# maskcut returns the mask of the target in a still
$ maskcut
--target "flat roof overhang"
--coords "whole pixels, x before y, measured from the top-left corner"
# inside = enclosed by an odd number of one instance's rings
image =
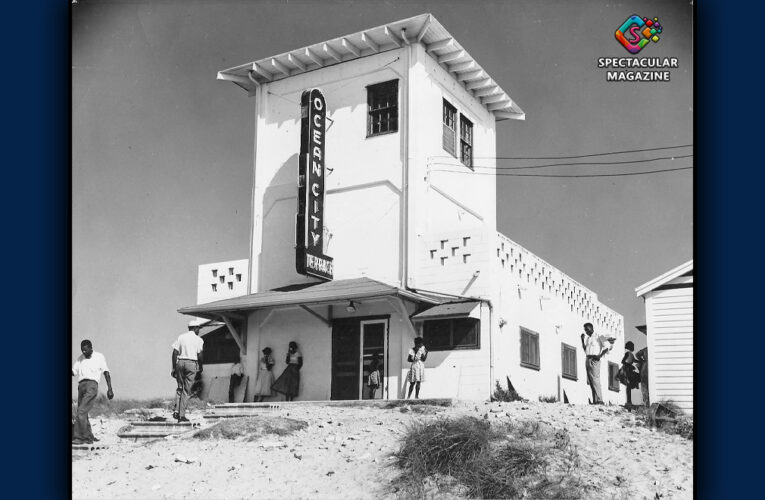
[[[343,304],[353,300],[393,298],[401,298],[427,307],[444,303],[446,299],[404,289],[368,278],[350,279],[325,282],[291,285],[253,294],[199,305],[183,307],[177,310],[182,314],[212,319],[216,319],[224,315],[238,315],[256,310]]]

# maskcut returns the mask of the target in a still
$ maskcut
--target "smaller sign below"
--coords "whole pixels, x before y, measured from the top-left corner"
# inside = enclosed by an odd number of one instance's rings
[[[301,248],[297,248],[297,268],[299,273],[316,277],[327,280],[333,280],[333,258],[322,254],[313,254],[308,250]]]

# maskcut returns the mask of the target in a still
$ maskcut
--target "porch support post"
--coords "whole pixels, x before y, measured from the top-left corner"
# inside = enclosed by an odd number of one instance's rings
[[[246,335],[242,335],[236,328],[232,321],[232,317],[226,316],[228,315],[219,314],[220,317],[226,325],[228,329],[235,341],[239,347],[241,355],[246,355],[247,352],[246,347]],[[243,319],[241,318],[235,318],[238,319]]]

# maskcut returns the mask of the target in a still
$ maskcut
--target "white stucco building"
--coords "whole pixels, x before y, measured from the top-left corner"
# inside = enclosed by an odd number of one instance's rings
[[[688,414],[693,414],[693,314],[694,292],[693,259],[636,288],[636,295],[644,299],[649,367],[649,388],[650,402],[671,401]]]
[[[523,111],[432,15],[424,14],[220,71],[218,78],[241,86],[252,101],[255,115],[255,152],[249,290],[239,297],[181,308],[181,313],[227,322],[241,347],[250,386],[255,382],[261,348],[272,347],[276,361],[275,374],[282,373],[288,341],[295,340],[304,356],[299,400],[361,399],[368,362],[375,353],[383,358],[384,399],[405,397],[408,350],[420,335],[430,351],[421,396],[489,399],[498,380],[504,387],[507,376],[522,397],[554,396],[585,404],[589,397],[580,338],[583,322],[593,322],[596,331],[618,339],[602,365],[603,400],[621,403],[625,392],[611,382],[624,349],[623,317],[599,302],[595,293],[497,231],[495,170],[496,121],[525,118]],[[312,232],[320,253],[331,258],[333,279],[325,280],[299,273],[301,233]],[[318,116],[300,105],[304,91],[318,88],[325,97]],[[320,217],[308,221],[296,230],[296,215],[307,206]],[[309,159],[300,148],[307,136],[322,148]],[[322,129],[305,129],[326,121]]]

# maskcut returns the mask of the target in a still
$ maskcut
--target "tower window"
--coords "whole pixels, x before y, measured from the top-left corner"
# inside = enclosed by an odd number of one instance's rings
[[[393,80],[373,85],[367,87],[368,115],[367,137],[395,132],[398,130],[398,80]]]

